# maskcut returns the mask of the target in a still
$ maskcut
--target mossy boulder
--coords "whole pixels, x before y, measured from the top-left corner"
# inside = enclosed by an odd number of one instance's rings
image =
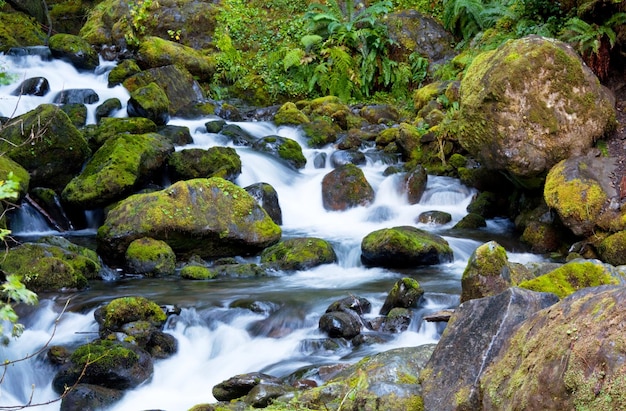
[[[88,280],[98,278],[103,267],[97,257],[80,251],[80,247],[76,246],[78,252],[60,246],[43,243],[24,243],[20,245],[2,253],[0,260],[0,269],[6,273],[18,275],[29,289],[35,292],[56,292],[61,290],[84,289],[88,284]]]
[[[418,282],[414,279],[407,277],[405,277],[394,284],[393,288],[390,291],[387,296],[379,313],[381,315],[388,315],[394,308],[416,308],[422,299],[424,291]]]
[[[199,178],[220,177],[233,182],[241,173],[242,166],[240,157],[233,148],[215,146],[208,149],[191,148],[177,151],[170,156],[168,160],[169,171],[172,177],[173,181],[184,180]]]
[[[185,110],[187,106],[192,106],[200,102],[204,101],[204,95],[200,87],[189,71],[182,67],[173,65],[167,65],[159,67],[148,69],[142,71],[125,79],[123,85],[132,95],[139,89],[154,83],[162,89],[169,103],[168,108],[169,115],[176,115],[179,110]]]
[[[125,255],[127,270],[131,273],[153,276],[171,275],[175,272],[176,264],[176,258],[175,254],[171,248],[166,242],[149,238],[140,238],[130,243]]]
[[[251,195],[241,188],[221,178],[214,177],[207,179],[196,179],[178,182],[166,189],[158,192],[134,195],[122,201],[108,213],[105,221],[98,231],[98,248],[103,256],[114,259],[123,256],[127,247],[133,240],[143,237],[149,237],[167,242],[177,254],[210,257],[230,256],[254,254],[279,241],[282,231],[272,220]]]
[[[452,219],[451,214],[443,211],[432,210],[430,211],[426,211],[419,214],[417,218],[417,222],[424,224],[441,225],[449,223]]]
[[[310,237],[304,237],[302,238],[292,238],[285,240],[265,249],[261,254],[261,263],[266,264],[276,269],[285,270],[306,270],[319,265],[333,263],[337,262],[337,257],[331,244],[322,239]]]
[[[78,208],[91,209],[102,207],[122,198],[130,193],[141,183],[148,180],[158,170],[162,168],[169,154],[174,151],[173,145],[162,136],[156,133],[138,134],[121,134],[114,138],[108,139],[94,155],[87,164],[81,174],[68,183],[62,193],[62,197],[65,202]]]
[[[153,36],[148,36],[141,41],[137,55],[137,64],[145,69],[154,68],[170,65],[176,65],[184,68],[190,73],[200,79],[207,80],[211,79],[215,70],[216,65],[214,60],[195,49],[176,42]]]
[[[293,102],[287,102],[281,106],[274,116],[274,123],[279,126],[284,125],[299,125],[311,122],[309,119],[302,111],[301,112]]]
[[[24,14],[20,13],[6,13],[2,12],[0,15],[0,51],[6,52],[13,47],[39,46],[45,43],[47,36],[35,19]]]
[[[336,96],[324,96],[309,101],[296,103],[298,107],[313,121],[316,119],[326,119],[337,125],[342,130],[347,130],[360,127],[364,121],[360,117],[353,114],[349,106],[344,103]]]
[[[614,267],[596,260],[575,259],[552,271],[532,279],[521,282],[519,287],[531,290],[552,293],[562,298],[567,296],[583,288],[615,284],[624,284],[626,277],[625,273],[618,270]]]
[[[511,271],[506,250],[501,245],[494,241],[490,241],[477,247],[472,254],[463,273],[461,282],[462,286],[461,302],[467,301],[473,299],[496,295],[504,291],[512,285],[511,276]]]
[[[128,78],[142,71],[141,69],[135,60],[127,59],[122,61],[118,64],[109,72],[108,78],[108,87],[113,87],[121,84]]]
[[[295,169],[302,169],[306,164],[306,159],[303,154],[302,149],[298,142],[292,139],[275,135],[263,137],[255,141],[252,146],[255,150],[269,154],[278,159],[284,162]]]
[[[439,264],[451,261],[453,257],[453,253],[447,241],[438,235],[410,226],[400,226],[375,231],[364,237],[361,243],[361,260],[365,265],[391,268],[400,267],[410,267]]]
[[[102,333],[121,331],[124,325],[130,323],[138,321],[145,321],[160,329],[166,321],[167,317],[163,309],[153,301],[141,296],[128,296],[114,299],[104,306],[97,310],[95,316]]]
[[[602,240],[598,246],[598,252],[602,261],[603,261],[614,266],[626,265],[626,231],[621,231],[608,236]]]
[[[127,104],[127,112],[130,117],[144,117],[149,119],[158,125],[166,125],[170,118],[169,110],[170,102],[164,90],[156,83],[152,82],[145,86],[138,88],[131,92],[130,98]]]
[[[544,189],[544,198],[547,205],[556,211],[564,225],[572,231],[577,236],[590,236],[596,231],[618,232],[626,228],[626,210],[611,206],[612,199],[619,197],[618,188],[614,187],[610,177],[616,170],[616,162],[614,158],[600,157],[580,156],[561,161],[552,168],[546,178]]]
[[[506,42],[496,50],[483,53],[474,59],[461,82],[458,139],[461,146],[474,156],[487,168],[506,171],[519,178],[532,178],[544,174],[554,165],[563,159],[582,154],[592,147],[595,140],[603,135],[615,125],[615,110],[609,93],[571,47],[557,40],[532,36]]]
[[[483,400],[478,409],[487,410],[520,409],[561,409],[616,410],[626,408],[626,399],[623,394],[626,389],[626,365],[624,361],[624,334],[620,326],[626,321],[626,289],[621,286],[605,286],[584,289],[548,308],[538,312],[522,323],[502,348],[498,357],[485,363],[487,367],[479,382]]]
[[[149,354],[137,346],[127,343],[104,340],[98,340],[78,347],[72,354],[69,362],[60,369],[53,379],[52,386],[57,393],[61,394],[65,392],[65,388],[73,386],[77,381],[86,384],[93,384],[109,388],[121,390],[136,387],[150,378],[153,373],[153,363]]]
[[[41,104],[37,108],[17,117],[3,127],[0,133],[0,150],[27,170],[30,174],[32,186],[42,186],[60,190],[80,171],[87,158],[91,155],[91,151],[81,132],[74,126],[67,115],[57,106],[50,104]]]
[[[404,160],[407,161],[419,162],[423,155],[423,149],[421,140],[423,132],[415,126],[407,123],[400,123],[397,128],[393,128],[398,131],[394,137],[394,141],[397,145]]]
[[[289,402],[286,408],[303,409],[350,409],[419,411],[424,409],[421,393],[421,389],[417,377],[433,351],[435,345],[428,344],[415,347],[399,348],[369,356],[341,371],[329,381],[322,385],[302,392]]]
[[[192,280],[201,280],[212,279],[217,277],[217,273],[210,268],[205,266],[194,264],[189,264],[180,269],[180,274],[181,278]]]
[[[83,131],[85,137],[94,152],[108,139],[123,133],[132,134],[143,134],[157,132],[157,125],[151,120],[143,117],[123,118],[117,118],[107,117],[102,119],[97,125],[88,125]]]
[[[419,377],[423,390],[424,405],[426,410],[480,410],[481,387],[480,380],[487,366],[495,360],[502,347],[506,345],[521,323],[534,313],[549,307],[558,302],[558,298],[551,294],[534,292],[517,288],[510,288],[498,295],[467,301],[458,307],[450,319],[432,355],[423,369]],[[509,368],[508,373],[519,369]],[[551,409],[542,407],[528,409]],[[525,344],[522,338],[520,345]],[[503,407],[502,409],[516,409]]]
[[[95,112],[95,116],[96,122],[100,122],[103,117],[109,117],[113,115],[120,110],[121,110],[122,106],[121,101],[117,98],[109,98],[101,104],[97,106]]]
[[[375,124],[394,124],[398,122],[400,115],[397,109],[393,106],[385,104],[379,104],[377,105],[368,105],[364,107],[359,110],[359,115],[370,123]]]
[[[162,135],[168,140],[175,146],[184,146],[190,144],[194,142],[190,132],[189,128],[185,126],[171,125],[166,125],[158,128],[158,134]]]
[[[24,196],[28,192],[30,181],[30,175],[22,166],[8,157],[3,155],[4,156],[0,156],[0,181],[6,181],[10,174],[14,180],[18,182],[18,192],[15,198],[10,198],[6,200],[16,201]]]
[[[465,216],[453,226],[453,229],[459,230],[468,229],[477,229],[482,228],[487,226],[485,218],[479,214],[473,213],[469,213]]]
[[[49,42],[49,47],[53,57],[69,61],[74,66],[79,69],[92,71],[99,65],[99,59],[98,54],[85,39],[79,36],[70,34],[59,33],[50,37]]]
[[[318,148],[322,147],[328,144],[332,144],[337,140],[338,134],[341,130],[338,126],[331,121],[321,118],[317,118],[310,122],[300,125],[305,135],[308,139],[307,143],[309,147]]]
[[[359,206],[366,206],[372,204],[375,198],[375,192],[367,180],[362,170],[357,166],[351,163],[348,163],[337,168],[325,175],[321,185],[323,205],[326,210],[340,211]]]

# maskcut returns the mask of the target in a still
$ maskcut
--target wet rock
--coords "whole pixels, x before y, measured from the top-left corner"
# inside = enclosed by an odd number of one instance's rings
[[[461,302],[467,301],[473,299],[496,295],[506,290],[512,285],[511,272],[506,251],[501,245],[494,241],[490,241],[476,248],[472,254],[463,273],[461,282],[462,286],[461,298]]]
[[[54,98],[53,103],[62,105],[67,104],[91,104],[95,103],[99,101],[99,97],[97,93],[92,89],[67,89],[58,93]]]
[[[254,136],[239,126],[235,124],[227,124],[220,130],[219,134],[223,135],[229,138],[235,145],[242,146],[252,146],[256,140]]]
[[[418,204],[420,201],[424,192],[425,192],[428,178],[426,170],[422,165],[418,165],[407,173],[404,179],[404,182],[408,198],[409,204]]]
[[[97,310],[94,314],[96,320],[100,326],[100,330],[101,336],[105,337],[111,332],[122,331],[125,324],[141,321],[150,324],[158,329],[162,327],[166,320],[166,315],[164,311],[160,306],[144,297],[138,296],[132,297],[123,297],[115,299]]]
[[[173,145],[178,146],[182,146],[193,143],[193,138],[188,127],[184,126],[166,125],[159,128],[157,132],[161,135],[167,138]]]
[[[297,108],[295,104],[291,102],[287,102],[279,108],[275,115],[274,119],[274,123],[279,126],[282,125],[299,125],[311,122],[310,121],[309,118]]]
[[[166,125],[170,118],[169,110],[170,102],[164,90],[155,83],[151,83],[145,86],[140,87],[131,92],[131,96],[127,104],[127,112],[130,117],[143,117],[151,120],[158,125]]]
[[[322,239],[310,237],[304,237],[302,238],[292,238],[285,240],[265,249],[261,254],[261,263],[280,270],[306,270],[324,264],[336,263],[337,257],[331,244]]]
[[[109,73],[107,79],[109,88],[116,86],[123,83],[126,79],[142,71],[141,69],[137,64],[135,60],[129,59],[125,59],[115,66]]]
[[[272,135],[263,137],[255,141],[252,146],[257,151],[269,154],[274,157],[284,162],[295,169],[302,169],[306,164],[306,159],[303,154],[301,146],[294,140],[279,136]]]
[[[50,90],[49,81],[44,77],[34,77],[25,80],[10,94],[16,96],[26,95],[43,96],[47,94]]]
[[[88,125],[83,131],[85,137],[94,151],[101,147],[105,141],[119,134],[143,134],[157,132],[157,127],[154,122],[146,118],[129,118],[103,117],[97,125]]]
[[[230,147],[223,147],[215,146],[208,149],[202,149],[198,148],[186,149],[174,152],[168,159],[168,164],[173,181],[184,180],[199,178],[220,177],[233,182],[241,173],[242,166],[240,157],[234,149]]]
[[[366,298],[350,295],[352,296],[345,297],[330,304],[327,308],[326,312],[344,311],[348,310],[356,312],[360,316],[367,314],[371,312],[371,304]]]
[[[265,382],[265,381],[255,385],[250,391],[249,391],[244,400],[248,404],[255,408],[265,408],[275,399],[282,396],[291,391],[293,391],[293,388],[283,383]]]
[[[318,148],[328,145],[337,141],[338,134],[341,130],[339,126],[324,119],[315,119],[309,123],[302,124],[301,127],[305,135],[308,139],[308,143],[309,147]]]
[[[517,288],[511,288],[495,296],[471,300],[460,305],[453,315],[434,351],[420,375],[422,383],[424,404],[425,409],[446,411],[451,410],[479,409],[480,387],[478,382],[487,367],[497,356],[516,330],[518,325],[530,317],[533,313],[555,304],[559,300],[554,294],[538,293]]]
[[[400,116],[398,111],[395,107],[388,105],[369,105],[364,107],[359,110],[359,115],[365,119],[370,123],[375,124],[394,124],[398,122]]]
[[[476,229],[481,228],[487,226],[485,218],[478,214],[470,213],[465,216],[453,226],[453,229]]]
[[[86,40],[79,36],[61,33],[51,36],[49,40],[49,45],[50,51],[53,57],[66,60],[78,69],[85,70],[94,70],[99,64],[99,58],[97,53]]]
[[[427,211],[420,214],[417,219],[417,222],[425,224],[430,224],[441,225],[449,223],[453,219],[450,213],[434,210],[431,211]]]
[[[121,399],[123,392],[119,390],[104,387],[92,384],[79,384],[69,391],[62,399],[60,409],[62,411],[87,410],[93,410],[106,408]]]
[[[267,183],[256,183],[244,188],[252,197],[254,197],[261,206],[268,214],[277,225],[282,225],[282,211],[279,203],[278,194],[274,188],[274,187]]]
[[[122,109],[121,101],[117,98],[110,98],[106,100],[96,108],[95,113],[96,122],[100,122],[101,119],[105,117],[109,117],[114,114],[118,111]]]
[[[291,308],[284,306],[270,313],[269,317],[251,324],[247,330],[253,335],[274,338],[280,338],[288,335],[295,331],[313,324],[307,319],[307,312],[301,308]]]
[[[332,338],[343,338],[350,339],[358,335],[363,327],[363,324],[361,319],[357,313],[351,310],[344,311],[338,311],[328,312],[322,315],[319,321],[319,328],[326,333]]]
[[[378,230],[368,234],[361,242],[361,259],[364,264],[370,266],[391,267],[411,267],[419,265],[432,265],[450,261],[453,255],[452,250],[445,239],[439,236],[411,226],[403,226]]]
[[[156,330],[150,334],[149,339],[145,345],[144,348],[153,358],[160,359],[168,358],[175,354],[178,350],[178,342],[175,337],[171,335],[158,330]]]
[[[379,313],[381,315],[388,315],[393,308],[414,308],[419,305],[423,298],[424,291],[416,280],[406,277],[393,284],[395,285],[393,287],[387,296]]]
[[[171,248],[166,242],[149,238],[140,238],[130,243],[125,255],[126,265],[128,272],[148,276],[148,277],[170,275],[174,274],[176,266],[176,258],[175,254]]]
[[[357,150],[337,150],[332,153],[330,157],[330,162],[332,167],[337,168],[343,166],[347,164],[362,165],[366,165],[366,159],[365,155],[361,152]]]
[[[251,373],[236,375],[214,386],[212,390],[213,396],[219,401],[229,401],[240,398],[247,395],[256,385],[268,383],[281,385],[281,380],[277,378],[267,374],[255,372],[256,373]]]
[[[353,164],[345,164],[325,175],[322,181],[322,197],[324,208],[328,210],[339,211],[358,206],[366,206],[374,202],[375,194],[373,189],[365,177],[362,170]]]

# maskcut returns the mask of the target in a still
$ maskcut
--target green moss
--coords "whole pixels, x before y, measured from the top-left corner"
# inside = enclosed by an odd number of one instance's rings
[[[285,270],[305,270],[321,264],[333,263],[337,261],[337,257],[331,244],[322,239],[309,237],[307,238],[294,238],[282,241],[264,250],[261,255],[261,263]]]
[[[118,298],[113,300],[103,308],[103,328],[113,331],[119,330],[121,326],[127,323],[137,321],[147,321],[159,327],[164,323],[167,317],[163,310],[159,305],[143,297],[137,296],[133,297],[126,297]]]
[[[308,138],[308,146],[315,148],[322,147],[328,144],[334,143],[337,139],[337,136],[341,129],[331,121],[323,118],[317,118],[311,122],[303,124],[302,129]]]
[[[20,198],[28,192],[30,180],[30,176],[28,172],[21,166],[16,162],[12,160],[6,155],[2,155],[0,158],[0,180],[5,180],[9,177],[7,176],[12,173],[13,179],[17,181],[19,185],[19,189],[18,198]]]
[[[308,123],[310,122],[309,118],[297,108],[295,104],[291,102],[288,102],[281,106],[275,116],[274,121],[275,125],[298,125]]]
[[[83,345],[79,347],[72,353],[71,358],[75,368],[82,368],[88,365],[91,374],[104,375],[110,370],[121,366],[124,368],[130,368],[139,362],[139,355],[117,342],[105,340],[98,341]]]
[[[183,66],[193,75],[203,80],[210,80],[215,72],[216,64],[214,58],[204,55],[202,52],[175,42],[152,36],[147,36],[140,44],[138,52],[142,57],[145,64],[150,67],[158,67],[171,64]]]
[[[181,278],[193,280],[203,280],[215,278],[218,274],[214,271],[207,267],[196,265],[187,265],[181,269],[180,274]]]
[[[614,276],[602,265],[588,261],[572,261],[557,269],[533,279],[521,282],[519,287],[535,291],[553,293],[562,298],[567,296],[583,288],[609,284],[619,284],[620,280]]]
[[[601,241],[598,247],[599,254],[603,261],[615,266],[626,265],[626,231],[621,231],[616,233],[612,234]]]
[[[131,242],[126,252],[126,259],[128,267],[136,273],[150,275],[168,275],[174,273],[176,261],[176,257],[172,249],[166,242],[149,238],[142,238]]]
[[[22,13],[8,13],[0,12],[0,51],[5,52],[12,47],[36,46],[44,44],[47,36],[35,19]]]

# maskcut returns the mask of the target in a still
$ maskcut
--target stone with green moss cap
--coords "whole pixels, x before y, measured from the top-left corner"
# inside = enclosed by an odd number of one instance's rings
[[[261,263],[282,270],[306,270],[319,265],[333,263],[337,261],[337,257],[331,244],[324,240],[319,238],[307,237],[301,238],[292,238],[285,240],[265,249],[261,255]]]
[[[18,183],[17,193],[17,197],[8,199],[9,200],[15,201],[27,194],[29,188],[30,176],[28,172],[16,162],[10,159],[8,156],[2,155],[0,158],[0,180],[4,181],[7,180],[9,176]]]
[[[500,293],[508,288],[512,285],[511,276],[511,271],[506,250],[501,245],[494,241],[490,241],[477,247],[472,254],[463,273],[461,282],[462,286],[461,298],[461,302],[467,301],[472,299],[495,295]]]
[[[88,42],[81,37],[71,34],[59,33],[50,37],[49,42],[50,51],[55,58],[67,60],[78,69],[89,70],[94,70],[99,64],[99,60],[98,53],[91,46]]]
[[[620,231],[609,236],[602,240],[598,246],[598,252],[602,260],[614,266],[626,265],[626,231]]]
[[[293,102],[287,102],[281,106],[274,116],[274,123],[279,126],[284,125],[299,125],[311,122],[309,119],[302,111],[301,112]]]
[[[101,335],[105,336],[110,332],[121,331],[124,325],[132,322],[141,321],[146,321],[158,328],[162,327],[165,322],[167,317],[163,309],[153,301],[141,296],[128,296],[114,299],[97,311],[95,317],[100,326],[100,331]]]
[[[255,141],[252,146],[255,150],[269,154],[286,163],[290,166],[296,169],[302,169],[306,164],[306,159],[302,153],[302,149],[298,142],[292,139],[275,135],[263,137]]]
[[[390,267],[413,267],[423,265],[432,265],[451,261],[453,257],[453,252],[446,240],[442,237],[411,226],[401,226],[374,231],[364,237],[361,243],[361,260],[367,266]]]
[[[160,86],[152,82],[147,85],[140,87],[131,92],[131,96],[127,104],[127,112],[130,117],[144,117],[149,119],[159,126],[167,124],[170,118],[169,110],[170,102],[165,92]]]
[[[519,285],[519,287],[535,291],[548,292],[555,294],[562,298],[567,296],[583,288],[614,284],[624,284],[626,280],[626,273],[617,269],[609,264],[605,264],[598,260],[575,259],[554,270],[530,280],[522,281]]]
[[[175,272],[176,264],[176,258],[175,254],[171,248],[165,241],[148,238],[140,238],[130,243],[125,255],[127,272],[151,276],[171,275]]]
[[[339,211],[345,210],[353,207],[370,205],[374,201],[375,193],[373,189],[367,180],[362,170],[357,166],[351,163],[347,163],[338,167],[324,176],[321,187],[322,193],[322,199],[324,208],[328,210]]]
[[[557,40],[532,36],[506,42],[496,50],[484,53],[475,58],[462,80],[458,132],[458,142],[487,168],[506,171],[521,179],[541,176],[560,160],[585,153],[592,146],[594,141],[615,126],[615,110],[609,93],[571,47]]]
[[[168,155],[174,151],[174,146],[164,137],[157,133],[137,134],[120,134],[116,137],[108,139],[89,161],[82,172],[68,183],[62,193],[62,198],[67,204],[86,209],[92,209],[108,205],[128,194],[142,182],[163,166]]]
[[[266,247],[278,242],[281,236],[281,229],[272,220],[254,198],[243,189],[224,179],[215,177],[207,179],[196,179],[178,182],[166,189],[158,192],[134,195],[118,203],[116,207],[110,210],[104,223],[97,233],[98,247],[103,257],[114,260],[122,257],[129,244],[137,238],[149,237],[167,242],[178,255],[197,255],[201,257],[214,257],[256,254]]]
[[[123,133],[130,134],[141,134],[157,132],[157,126],[152,120],[141,117],[125,118],[109,117],[105,117],[96,125],[88,125],[83,129],[83,133],[90,146],[94,152],[108,139]]]
[[[177,151],[170,156],[168,160],[168,165],[173,181],[184,180],[198,178],[220,177],[233,182],[241,173],[242,166],[240,157],[234,149],[230,147],[223,147],[215,146],[208,149],[194,148]]]

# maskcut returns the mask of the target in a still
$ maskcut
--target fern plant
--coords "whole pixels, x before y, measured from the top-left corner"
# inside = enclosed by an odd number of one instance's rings
[[[445,28],[463,39],[465,43],[482,31],[495,25],[497,21],[505,17],[511,18],[515,17],[511,7],[511,2],[506,0],[485,2],[481,0],[444,0],[442,21]]]
[[[601,25],[593,23],[589,23],[577,17],[570,18],[566,23],[562,38],[565,41],[573,45],[583,58],[587,64],[601,80],[607,78],[610,62],[610,51],[614,46],[617,40],[617,35],[614,29],[615,26],[626,24],[626,13],[621,12],[615,14]]]

